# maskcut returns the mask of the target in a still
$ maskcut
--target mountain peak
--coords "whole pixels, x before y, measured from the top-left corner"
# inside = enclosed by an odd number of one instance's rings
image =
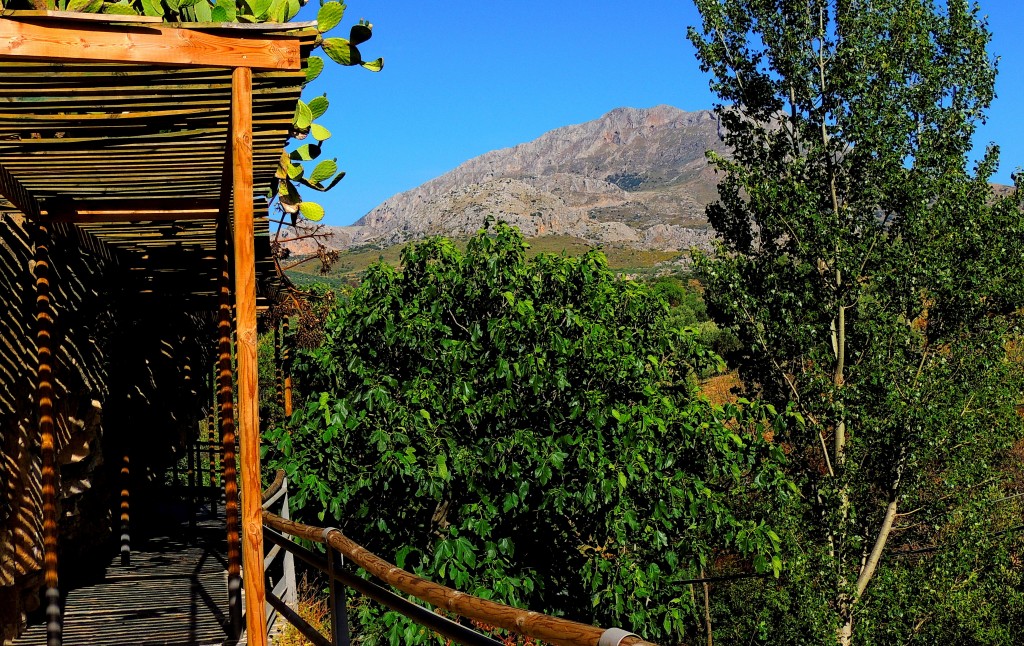
[[[520,227],[527,237],[552,234],[572,236],[594,243],[622,244],[644,248],[679,250],[711,241],[703,209],[717,195],[715,177],[705,159],[707,149],[724,152],[715,115],[710,111],[687,112],[665,104],[647,108],[617,107],[594,121],[554,129],[530,142],[483,154],[420,186],[391,197],[337,236],[349,245],[370,242],[392,244],[433,234],[464,236],[478,229],[488,214]]]

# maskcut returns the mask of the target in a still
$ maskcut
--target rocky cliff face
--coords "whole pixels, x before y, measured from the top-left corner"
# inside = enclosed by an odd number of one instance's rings
[[[715,177],[705,158],[706,150],[724,151],[717,118],[711,111],[685,112],[667,105],[647,109],[619,108],[591,122],[556,129],[531,142],[484,154],[425,184],[388,199],[350,227],[335,227],[332,246],[343,248],[365,243],[393,244],[433,234],[460,236],[475,232],[489,214],[520,227],[526,236],[569,235],[594,243],[613,243],[649,249],[678,250],[709,243],[711,236],[704,214],[704,207],[717,196]]]

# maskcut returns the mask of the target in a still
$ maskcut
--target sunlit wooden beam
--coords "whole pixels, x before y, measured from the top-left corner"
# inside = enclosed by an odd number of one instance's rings
[[[67,21],[0,18],[0,59],[10,58],[67,61],[127,62],[160,65],[205,66],[270,70],[299,70],[301,65],[299,42],[296,38],[262,35],[257,38],[224,36],[191,29],[184,29],[147,25],[121,25],[113,26],[77,21]]]
[[[243,67],[232,71],[232,178],[234,211],[232,243],[234,262],[239,443],[241,462],[242,506],[242,549],[246,614],[246,635],[248,646],[267,646],[267,634],[261,499],[260,436],[258,413],[258,389],[256,295],[252,153],[252,71]]]

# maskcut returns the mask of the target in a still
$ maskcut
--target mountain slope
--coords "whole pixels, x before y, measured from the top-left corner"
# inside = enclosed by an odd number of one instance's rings
[[[593,243],[610,243],[649,249],[677,250],[708,243],[711,237],[704,214],[704,206],[716,197],[714,171],[707,165],[705,150],[724,152],[716,116],[711,111],[684,112],[668,105],[648,109],[618,108],[596,120],[553,130],[533,141],[482,155],[416,188],[391,197],[350,227],[336,227],[333,245],[342,248],[365,243],[391,244],[434,234],[462,236],[479,229],[488,214],[520,227],[526,236],[567,235]]]

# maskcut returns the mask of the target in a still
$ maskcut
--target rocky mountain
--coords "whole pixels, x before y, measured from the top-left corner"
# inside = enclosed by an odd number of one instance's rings
[[[715,173],[704,157],[708,149],[724,152],[717,117],[710,111],[685,112],[668,105],[648,109],[618,108],[596,120],[553,130],[533,141],[482,155],[421,186],[391,197],[350,227],[335,227],[332,246],[343,248],[369,243],[387,245],[435,234],[462,236],[477,231],[488,214],[520,227],[526,236],[567,235],[593,243],[617,244],[645,249],[676,250],[705,245],[712,239],[704,214],[705,205],[717,197]]]

